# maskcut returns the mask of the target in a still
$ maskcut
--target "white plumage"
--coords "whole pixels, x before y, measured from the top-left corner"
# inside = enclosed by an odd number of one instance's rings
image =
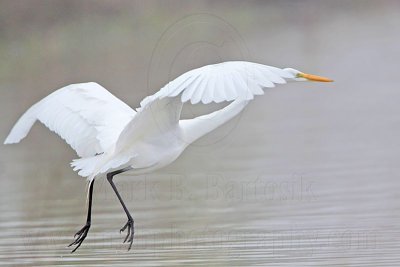
[[[285,79],[291,79],[295,78],[294,73],[290,69],[284,70],[278,68],[255,63],[245,62],[225,62],[220,64],[209,65],[189,71],[170,82],[154,95],[145,98],[141,103],[141,107],[156,97],[160,98],[167,97],[174,97],[182,93],[181,101],[184,103],[190,100],[191,104],[196,104],[200,102],[207,104],[211,102],[219,103],[225,101],[231,101],[240,98],[244,100],[251,100],[254,96],[263,94],[262,88],[273,87],[277,84],[281,84],[286,83]]]
[[[97,175],[114,169],[130,166],[137,172],[147,172],[164,166],[175,160],[190,143],[221,125],[239,113],[253,96],[264,94],[263,89],[273,87],[277,84],[282,84],[289,80],[306,80],[299,71],[292,69],[283,69],[250,62],[226,62],[221,64],[210,65],[189,71],[167,84],[155,94],[144,98],[136,112],[97,83],[92,82],[69,85],[54,92],[31,107],[19,120],[13,128],[5,141],[5,144],[17,143],[25,137],[36,120],[38,120],[62,137],[77,153],[80,158],[70,163],[80,175],[92,179]],[[226,101],[233,102],[226,107],[213,113],[189,120],[179,120],[182,105],[186,102],[207,104],[212,102],[219,103]]]
[[[90,228],[93,187],[96,175],[105,173],[125,212],[128,220],[120,231],[127,229],[126,241],[132,246],[134,233],[134,222],[113,181],[113,175],[130,170],[136,174],[150,172],[168,165],[180,155],[189,144],[223,124],[241,112],[251,99],[264,93],[263,89],[284,83],[288,80],[301,81],[307,80],[322,81],[332,81],[326,78],[302,73],[293,69],[282,69],[249,62],[227,62],[195,69],[180,76],[166,85],[156,93],[142,100],[136,112],[97,83],[87,83],[73,84],[57,90],[34,105],[19,119],[4,142],[6,144],[17,143],[26,136],[37,119],[60,136],[76,151],[80,159],[73,160],[71,166],[82,176],[87,177],[89,181],[88,194],[88,212],[86,224],[75,235],[76,239],[69,246],[76,245],[72,252],[76,251],[85,239]],[[186,120],[180,120],[181,109],[185,102],[207,104],[213,102],[219,103],[226,101],[232,102],[225,107],[209,114]]]
[[[105,151],[116,142],[120,133],[129,121],[135,116],[136,112],[97,83],[89,82],[90,83],[73,84],[57,90],[34,105],[22,116],[13,128],[4,143],[6,144],[17,143],[27,135],[34,122],[38,120],[65,140],[77,153],[81,157],[89,157],[101,153]]]

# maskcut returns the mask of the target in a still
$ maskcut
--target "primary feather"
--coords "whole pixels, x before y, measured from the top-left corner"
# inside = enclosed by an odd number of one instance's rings
[[[238,99],[249,100],[253,99],[255,95],[259,95],[263,94],[263,88],[273,87],[277,84],[286,83],[285,79],[291,79],[295,78],[291,72],[281,69],[256,63],[240,61],[232,61],[211,65],[209,65],[196,69],[187,72],[167,84],[156,93],[145,98],[141,103],[141,107],[156,99],[161,99],[167,97],[175,97],[181,94],[181,99],[182,103],[190,101],[191,104],[201,103],[206,104],[213,102],[218,103]]]
[[[116,142],[120,133],[127,123],[135,116],[136,112],[123,102],[114,96],[102,86],[96,83],[91,82],[87,83],[73,84],[62,88],[49,95],[34,105],[23,114],[11,131],[4,143],[6,144],[17,143],[26,136],[37,119],[60,136],[75,150],[80,157],[88,157],[105,152]]]

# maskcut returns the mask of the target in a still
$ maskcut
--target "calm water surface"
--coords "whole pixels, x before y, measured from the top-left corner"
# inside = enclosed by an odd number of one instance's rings
[[[383,265],[392,266],[399,260],[399,198],[399,169],[397,165],[398,151],[387,138],[361,145],[347,146],[340,142],[318,143],[322,129],[309,129],[320,124],[321,114],[305,118],[295,117],[296,122],[286,119],[290,112],[284,112],[268,122],[281,130],[251,131],[253,115],[265,109],[261,99],[246,111],[233,132],[213,146],[205,144],[214,140],[212,135],[202,140],[203,144],[192,147],[172,166],[155,174],[133,177],[128,174],[120,175],[116,181],[136,221],[136,233],[133,249],[128,252],[122,241],[125,236],[117,231],[125,222],[125,215],[111,189],[104,179],[99,179],[95,185],[93,224],[88,237],[77,253],[71,254],[66,246],[72,239],[73,234],[85,221],[85,182],[74,175],[62,162],[57,162],[57,151],[63,148],[62,142],[56,144],[52,150],[30,151],[23,157],[10,149],[11,156],[2,162],[5,173],[13,178],[3,182],[1,197],[1,236],[0,241],[1,261],[8,266],[14,262],[16,266],[81,265],[97,266],[112,263],[118,266],[156,266],[185,266],[193,264],[216,266],[265,266],[268,262],[275,266],[345,265],[349,264],[371,266]],[[366,129],[348,128],[351,136],[361,130],[376,140],[372,127],[365,125]],[[325,138],[339,134],[339,129],[329,132]],[[288,90],[276,97],[283,98],[293,92]],[[268,118],[261,118],[262,123],[267,126]],[[16,161],[26,162],[21,167]],[[271,101],[269,110],[275,109]],[[56,162],[48,162],[53,157]]]
[[[289,85],[268,91],[249,105],[241,117],[194,144],[171,166],[154,174],[134,177],[128,173],[118,176],[115,181],[135,219],[136,233],[132,250],[128,251],[119,230],[125,223],[125,214],[107,182],[102,178],[96,180],[91,228],[88,237],[76,253],[72,254],[67,246],[73,239],[73,234],[83,226],[86,216],[85,181],[69,168],[68,162],[76,157],[66,144],[42,126],[36,125],[27,139],[18,145],[0,147],[0,265],[8,266],[264,266],[398,266],[400,261],[400,92],[398,84],[399,40],[400,25],[397,1],[387,1],[378,8],[373,1],[351,1],[354,5],[344,9],[324,1],[307,1],[307,8],[286,4],[262,6],[251,5],[238,16],[226,11],[227,6],[206,7],[206,11],[228,20],[242,36],[253,60],[279,66],[287,65],[335,78],[335,84],[306,83]],[[95,30],[99,22],[102,29],[91,33],[98,40],[119,40],[118,45],[104,41],[93,47],[86,42],[88,32],[79,27],[55,26],[55,30],[39,36],[46,39],[44,49],[39,41],[34,48],[25,46],[35,43],[9,37],[10,47],[2,50],[5,62],[20,72],[18,78],[0,84],[1,138],[5,138],[12,124],[27,107],[60,85],[88,79],[100,81],[114,93],[134,106],[147,94],[145,78],[147,69],[140,64],[149,62],[153,49],[166,26],[187,15],[191,11],[178,9],[163,16],[169,21],[151,19],[131,34],[111,25],[124,15],[105,17],[92,25],[89,20],[85,26]],[[82,48],[78,54],[68,48],[77,46],[62,40],[81,40]],[[101,60],[108,60],[115,69],[102,69]],[[5,82],[7,65],[0,72]],[[254,25],[266,25],[267,29],[259,29]],[[137,87],[128,87],[134,79]],[[32,25],[39,32],[44,27]],[[107,59],[101,59],[98,55],[103,53]],[[126,58],[134,52],[136,58]],[[75,59],[82,63],[78,69]],[[214,55],[208,50],[203,55]],[[270,34],[259,34],[265,30]]]

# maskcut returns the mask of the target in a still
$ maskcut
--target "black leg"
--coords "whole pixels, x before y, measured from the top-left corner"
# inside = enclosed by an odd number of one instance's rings
[[[124,244],[127,240],[130,244],[129,245],[128,250],[130,250],[133,242],[134,234],[134,221],[122,199],[113,181],[113,177],[118,174],[128,171],[132,169],[133,168],[130,167],[115,171],[108,173],[107,174],[107,179],[111,185],[121,204],[128,218],[128,220],[126,224],[120,229],[120,232],[122,232],[126,229],[128,229],[127,235],[126,236],[124,240]]]
[[[76,238],[68,247],[73,246],[71,245],[76,245],[76,247],[70,252],[72,253],[76,251],[81,245],[82,243],[85,239],[90,228],[91,224],[91,216],[92,202],[93,188],[94,184],[94,180],[93,179],[90,183],[89,188],[89,199],[87,217],[86,224],[74,235],[74,239],[76,236]]]

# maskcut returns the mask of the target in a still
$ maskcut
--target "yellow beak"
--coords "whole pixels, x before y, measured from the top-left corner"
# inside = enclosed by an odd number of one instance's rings
[[[298,73],[297,76],[299,78],[304,78],[311,81],[322,82],[333,82],[333,80],[328,78],[311,74],[302,73]]]

